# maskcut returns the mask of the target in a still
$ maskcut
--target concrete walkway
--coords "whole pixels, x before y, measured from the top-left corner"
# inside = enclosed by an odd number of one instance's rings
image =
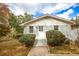
[[[30,51],[28,54],[28,56],[45,56],[49,54],[48,51],[47,41],[45,32],[39,32],[37,36],[36,34],[36,40],[34,44],[34,46]]]
[[[30,51],[28,55],[29,56],[48,56],[49,52],[48,51],[48,47],[46,46],[35,46],[37,47],[33,47]]]
[[[46,33],[44,32],[38,32],[35,39],[36,39],[34,45],[35,46],[47,46],[47,42]]]

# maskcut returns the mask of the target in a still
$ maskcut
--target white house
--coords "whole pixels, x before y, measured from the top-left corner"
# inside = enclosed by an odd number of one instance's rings
[[[72,29],[71,26],[76,24],[74,23],[76,22],[73,22],[67,19],[62,18],[57,16],[46,14],[46,15],[39,17],[30,21],[26,22],[20,25],[24,26],[24,32],[22,33],[27,34],[36,34],[36,35],[40,32],[44,32],[45,33],[47,31],[52,30],[56,30],[60,31],[68,38],[73,40],[77,38],[77,31]],[[65,17],[65,16],[64,15],[64,17]]]

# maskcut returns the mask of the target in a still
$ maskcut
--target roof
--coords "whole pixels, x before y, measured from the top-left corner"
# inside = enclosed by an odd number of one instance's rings
[[[41,20],[42,20],[42,19],[47,17],[52,18],[59,21],[64,22],[70,24],[74,24],[76,23],[67,19],[63,18],[53,15],[46,14],[46,15],[33,19],[29,21],[22,24],[20,25],[23,26],[30,23],[35,22]]]

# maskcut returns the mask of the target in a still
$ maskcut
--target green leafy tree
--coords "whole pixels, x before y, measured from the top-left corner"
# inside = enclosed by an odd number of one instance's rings
[[[14,29],[18,32],[16,33],[22,33],[22,28],[19,23],[18,20],[17,16],[15,16],[15,15],[11,13],[10,16],[10,22],[11,28],[16,28]]]
[[[32,20],[32,15],[26,13],[24,14],[25,18],[25,22],[26,21]]]
[[[77,29],[78,37],[77,36],[78,39],[78,43],[79,41],[79,14],[76,18],[76,22],[75,20]]]
[[[25,13],[23,14],[25,15],[20,15],[16,18],[18,18],[18,21],[20,24],[28,21],[32,20],[32,15]]]
[[[77,16],[76,19],[76,21],[75,21],[78,26],[79,26],[79,16]]]

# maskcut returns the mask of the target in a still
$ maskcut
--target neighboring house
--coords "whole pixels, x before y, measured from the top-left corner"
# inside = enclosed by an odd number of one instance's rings
[[[57,16],[46,14],[46,15],[39,17],[30,21],[26,22],[20,25],[23,26],[24,26],[24,34],[36,34],[37,36],[37,33],[41,32],[45,32],[51,30],[58,30],[62,32],[66,37],[73,40],[77,38],[77,34],[76,30],[73,30],[71,26],[76,24],[74,23],[76,22],[73,22],[67,19],[62,18]]]

